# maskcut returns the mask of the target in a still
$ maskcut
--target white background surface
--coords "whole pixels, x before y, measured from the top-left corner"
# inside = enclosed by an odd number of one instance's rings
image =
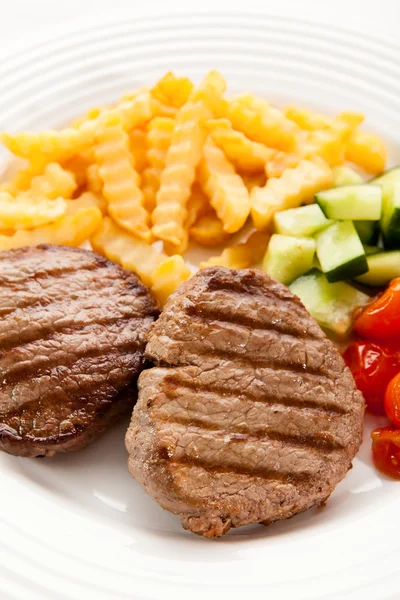
[[[202,0],[198,2],[178,0],[0,0],[0,44],[2,60],[8,51],[23,47],[55,35],[60,31],[79,28],[83,21],[107,22],[110,18],[115,19],[122,15],[140,15],[180,12],[204,12],[221,11],[225,8],[230,10],[263,11],[275,15],[290,15],[323,23],[328,27],[332,24],[363,31],[370,34],[398,39],[400,19],[400,0],[243,0],[239,2],[235,0]]]
[[[150,598],[174,599],[181,598],[225,598],[225,593],[210,594],[210,582],[221,587],[227,581],[233,587],[230,598],[297,598],[321,600],[321,588],[330,600],[399,600],[400,583],[398,539],[393,536],[393,524],[398,515],[398,484],[380,477],[370,464],[370,444],[368,436],[356,465],[324,510],[315,514],[311,525],[308,513],[270,529],[260,528],[250,535],[239,530],[213,545],[183,532],[178,521],[149,500],[131,480],[125,466],[126,454],[123,445],[123,425],[104,439],[99,461],[99,445],[94,445],[85,454],[75,455],[67,461],[25,461],[1,456],[0,489],[7,489],[2,506],[10,527],[0,532],[0,563],[6,563],[7,587],[0,585],[0,599],[45,600],[102,600]],[[126,0],[0,0],[0,60],[8,65],[6,53],[89,23],[119,19],[125,10],[128,16],[154,13],[223,10],[222,2],[203,0],[197,4],[173,0],[143,0],[139,2]],[[361,109],[372,115],[372,123],[395,133],[399,131],[399,79],[386,76],[385,47],[379,56],[357,61],[354,49],[337,58],[337,67],[322,74],[317,64],[323,52],[312,52],[312,35],[300,42],[310,42],[308,57],[311,73],[320,72],[317,101],[323,106],[342,102],[349,93],[345,83],[353,90]],[[331,23],[397,41],[400,12],[400,0],[361,1],[351,0],[273,0],[243,0],[242,9],[249,11],[263,10],[280,16],[291,15],[323,23],[328,35]],[[25,92],[14,99],[16,113],[34,119],[29,102],[36,97],[44,98],[34,108],[50,105],[47,98],[61,103],[61,91],[67,77],[50,68],[44,81],[31,76],[34,66],[24,68],[25,57],[23,53],[20,66],[12,72]],[[13,94],[13,87],[0,79],[0,103],[2,115],[13,108],[6,97]],[[300,75],[304,55],[293,45],[291,52],[295,75]],[[282,69],[283,84],[288,71],[284,65],[271,70],[276,78]],[[80,88],[91,87],[92,72],[87,73],[88,82],[80,81]],[[239,29],[230,47],[238,48]],[[72,51],[66,55],[63,47],[62,56],[67,65]],[[302,566],[312,565],[312,578]],[[240,9],[239,5],[229,2],[229,10]],[[331,92],[330,80],[339,83]],[[130,39],[125,41],[129,59]],[[354,83],[354,71],[361,76]],[[300,84],[293,93],[303,92]],[[292,564],[288,578],[287,564]],[[244,584],[237,583],[244,574]],[[232,74],[239,70],[236,62]],[[282,588],[291,593],[282,595]]]

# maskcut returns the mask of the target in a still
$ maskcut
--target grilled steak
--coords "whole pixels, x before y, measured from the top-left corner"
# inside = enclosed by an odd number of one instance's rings
[[[145,337],[158,312],[152,298],[136,276],[92,252],[64,247],[43,245],[35,248],[24,248],[0,253],[0,449],[19,456],[40,456],[80,449],[96,438],[123,413],[132,409],[135,400],[137,378],[143,366]]]
[[[344,477],[361,442],[364,407],[364,401],[340,355],[295,295],[262,272],[253,270],[233,271],[222,268],[209,268],[201,271],[172,296],[150,334],[146,354],[157,366],[141,374],[139,381],[139,397],[126,438],[130,473],[162,507],[180,516],[184,528],[207,537],[221,536],[231,527],[261,522],[265,524],[294,515],[326,500],[339,481]]]

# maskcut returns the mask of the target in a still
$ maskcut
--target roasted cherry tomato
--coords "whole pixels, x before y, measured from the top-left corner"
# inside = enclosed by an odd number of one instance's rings
[[[381,471],[387,474],[400,479],[400,430],[388,427],[383,427],[375,430],[371,434],[373,439],[372,450],[374,461],[377,468]]]
[[[374,342],[358,341],[350,345],[343,354],[343,358],[353,374],[357,387],[363,394],[367,403],[367,407],[369,411],[375,414],[385,414],[384,399],[387,386],[394,376],[400,372],[400,350],[397,351],[386,346],[383,346]]]
[[[365,338],[380,341],[392,340],[400,337],[400,279],[394,279],[385,292],[363,310],[354,323],[354,331],[361,336]]]
[[[400,428],[400,372],[391,380],[386,390],[384,404],[384,406],[387,416],[393,425]]]

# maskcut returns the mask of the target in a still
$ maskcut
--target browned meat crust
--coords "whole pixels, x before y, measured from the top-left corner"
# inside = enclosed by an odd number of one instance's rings
[[[208,537],[220,536],[232,527],[287,518],[326,500],[350,467],[362,439],[364,401],[340,355],[298,299],[289,290],[260,271],[249,270],[233,271],[222,268],[209,268],[199,272],[172,296],[150,334],[145,356],[158,366],[142,373],[139,380],[139,397],[126,438],[130,473],[162,507],[179,515],[185,528]]]
[[[123,413],[132,409],[136,395],[136,382],[143,365],[146,334],[158,313],[156,306],[148,291],[134,274],[91,252],[72,248],[42,245],[35,248],[24,248],[0,253],[0,449],[21,456],[40,456],[80,449],[96,438]]]

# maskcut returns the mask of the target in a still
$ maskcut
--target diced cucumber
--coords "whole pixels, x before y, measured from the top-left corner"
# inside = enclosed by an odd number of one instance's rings
[[[382,204],[381,228],[384,244],[386,248],[400,248],[400,168],[399,166],[389,170],[382,175],[374,179],[369,183],[382,186],[383,191]]]
[[[364,251],[367,257],[373,255],[384,252],[383,248],[381,248],[377,246],[374,246],[365,244],[363,245]]]
[[[313,270],[305,275],[295,280],[290,286],[290,290],[299,297],[309,312],[318,322],[320,326],[335,333],[338,336],[342,337],[349,333],[351,329],[353,318],[353,314],[356,308],[366,305],[370,301],[370,297],[345,282],[329,283],[323,273]]]
[[[270,275],[282,283],[287,285],[295,279],[306,272],[311,269],[315,253],[316,244],[314,239],[310,238],[299,238],[277,234],[274,234],[271,238],[263,261],[262,268]]]
[[[325,274],[329,282],[334,282],[352,278],[365,273],[368,269],[367,261],[362,244],[352,221],[339,221],[316,235],[317,241],[317,256],[321,265],[322,270]]]
[[[368,262],[369,271],[366,273],[356,278],[357,281],[365,285],[375,287],[382,287],[388,284],[392,279],[400,277],[400,251],[392,251],[388,252],[383,252],[369,256],[367,260]]]
[[[315,197],[317,202],[323,211],[326,217],[332,219],[343,220],[347,219],[358,220],[379,220],[381,216],[382,200],[382,189],[380,185],[361,184],[343,186],[319,192]]]
[[[372,245],[376,244],[378,240],[379,236],[379,221],[367,221],[361,220],[359,221],[354,221],[354,225],[359,236],[363,244]]]
[[[385,248],[400,248],[400,183],[398,184],[389,184],[383,188],[383,206],[381,222],[381,230]]]
[[[332,223],[331,221],[326,218],[320,207],[316,204],[305,206],[299,208],[291,209],[275,213],[274,218],[274,225],[276,233],[286,235],[297,237],[307,237],[312,236],[318,231]]]
[[[387,171],[380,176],[373,179],[368,182],[371,184],[376,184],[380,185],[384,187],[389,186],[400,184],[400,165]]]
[[[334,177],[333,183],[335,187],[337,186],[354,185],[363,183],[363,177],[353,169],[347,166],[337,166],[332,168],[333,177]]]

